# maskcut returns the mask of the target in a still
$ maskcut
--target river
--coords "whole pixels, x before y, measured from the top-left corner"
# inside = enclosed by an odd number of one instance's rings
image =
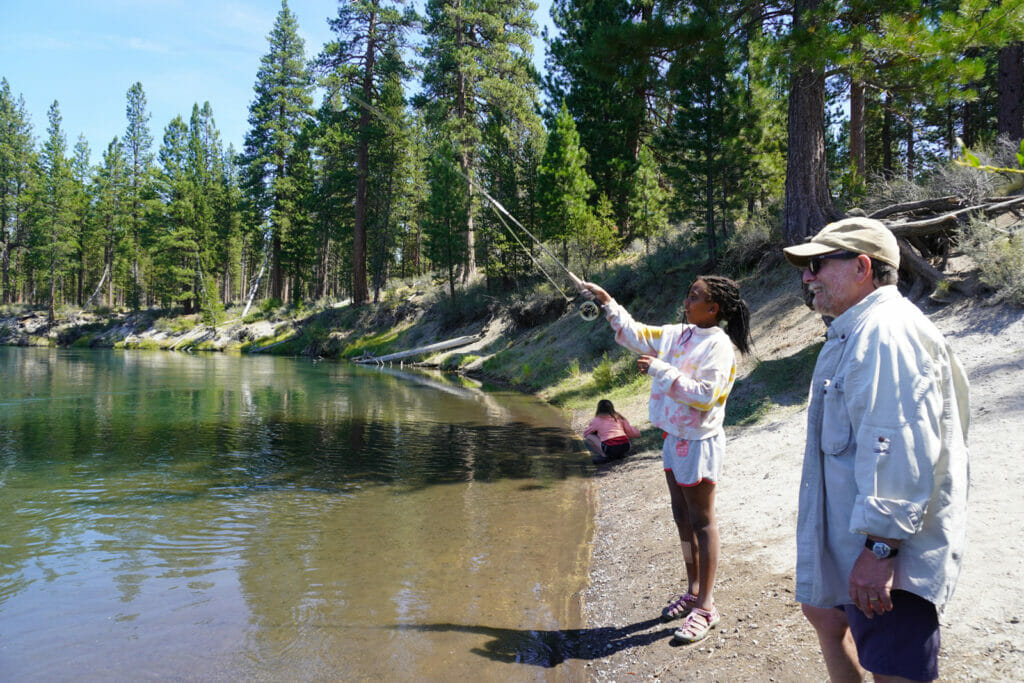
[[[484,388],[464,379],[300,359],[168,352],[0,348],[0,678],[7,680],[300,680],[377,679],[572,680],[583,678],[581,663],[570,656],[581,617],[578,596],[586,577],[593,512],[587,458],[576,450],[562,412],[528,397]]]

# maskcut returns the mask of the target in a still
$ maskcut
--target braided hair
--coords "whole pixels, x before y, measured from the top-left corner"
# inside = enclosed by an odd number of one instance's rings
[[[750,330],[750,311],[745,301],[741,298],[738,283],[728,278],[715,275],[705,275],[696,278],[707,286],[711,301],[717,304],[719,308],[719,321],[724,323],[725,331],[737,348],[744,354],[749,354],[751,345]]]

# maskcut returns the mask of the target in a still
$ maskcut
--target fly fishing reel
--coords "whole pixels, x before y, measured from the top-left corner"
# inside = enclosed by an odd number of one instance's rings
[[[588,322],[597,319],[600,314],[600,308],[597,303],[592,300],[585,300],[579,307],[578,311],[581,318]]]

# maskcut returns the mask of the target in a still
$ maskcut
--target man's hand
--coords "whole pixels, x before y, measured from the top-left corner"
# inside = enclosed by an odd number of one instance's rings
[[[649,355],[640,355],[637,360],[637,367],[640,372],[646,375],[652,362],[656,358]]]
[[[864,549],[858,557],[849,577],[849,594],[854,605],[860,609],[868,618],[892,610],[891,590],[893,583],[895,558],[879,560],[870,550]]]

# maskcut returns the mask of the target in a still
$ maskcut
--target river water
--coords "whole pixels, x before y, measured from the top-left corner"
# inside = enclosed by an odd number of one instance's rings
[[[480,388],[461,380],[335,363],[266,357],[0,347],[0,680],[302,680],[375,679],[410,680],[575,680],[583,669],[571,656],[580,619],[577,597],[586,578],[592,511],[587,469],[561,413],[526,396]]]

